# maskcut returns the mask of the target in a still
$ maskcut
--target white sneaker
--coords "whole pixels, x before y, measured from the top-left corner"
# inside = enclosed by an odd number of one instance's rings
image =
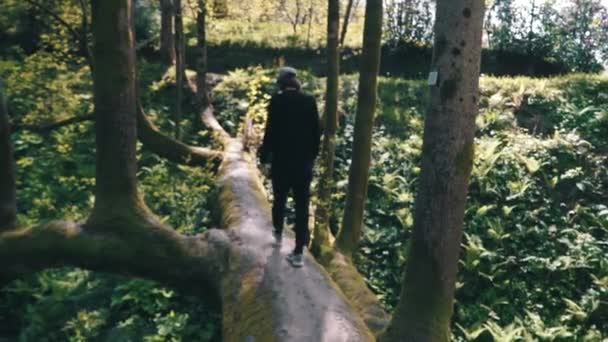
[[[281,246],[282,242],[282,234],[278,233],[274,228],[272,233],[275,241],[274,241],[273,245],[276,247],[277,247]]]
[[[303,260],[303,254],[297,254],[293,252],[292,252],[288,254],[286,258],[289,263],[290,263],[292,267],[298,268],[302,267],[304,263]]]

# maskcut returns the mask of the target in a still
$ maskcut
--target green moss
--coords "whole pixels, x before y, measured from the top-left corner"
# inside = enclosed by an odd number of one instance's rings
[[[455,162],[458,173],[467,175],[470,174],[472,168],[474,156],[474,144],[472,140],[465,142],[464,146],[458,153],[456,157],[456,161]]]
[[[331,276],[347,299],[357,310],[372,333],[377,335],[385,328],[389,321],[390,317],[384,310],[380,304],[377,297],[369,288],[363,277],[358,271],[350,259],[328,246],[321,246],[321,253],[318,259]]]

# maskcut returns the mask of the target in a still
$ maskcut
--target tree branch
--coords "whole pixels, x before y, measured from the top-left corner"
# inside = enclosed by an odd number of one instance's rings
[[[92,113],[84,115],[72,117],[67,119],[54,122],[46,124],[37,125],[27,124],[15,124],[11,127],[13,132],[17,132],[23,130],[27,130],[31,131],[35,133],[45,134],[57,129],[74,124],[80,123],[88,121],[94,121],[94,115]]]
[[[179,141],[161,133],[150,121],[145,114],[141,105],[138,105],[137,115],[138,131],[138,137],[145,148],[171,161],[192,166],[203,166],[211,162],[219,164],[223,156],[222,152],[200,147],[189,146]]]
[[[211,129],[214,133],[215,137],[220,143],[226,147],[232,138],[225,130],[217,120],[213,113],[213,106],[209,106],[203,110],[201,117],[206,126]]]
[[[69,31],[71,35],[73,35],[76,40],[80,41],[82,37],[81,36],[77,30],[75,29],[55,12],[43,5],[35,1],[31,0],[24,0],[24,1],[37,8],[45,12],[49,15],[68,30]]]
[[[210,299],[217,299],[219,292],[219,280],[227,265],[226,253],[230,246],[230,242],[225,231],[211,230],[202,235],[189,237],[182,235],[151,218],[131,224],[127,222],[116,222],[117,226],[109,228],[90,227],[67,221],[55,221],[41,226],[4,232],[0,234],[0,279],[6,282],[17,277],[49,268],[63,266],[79,267],[91,270],[146,278]]]
[[[221,160],[223,153],[219,151],[206,148],[187,145],[160,132],[156,126],[149,120],[145,114],[140,104],[137,111],[138,132],[138,139],[146,149],[168,160],[173,162],[190,166],[205,166],[210,162],[218,164]],[[29,130],[36,133],[45,134],[53,130],[70,125],[88,121],[95,121],[94,114],[88,114],[83,116],[78,116],[48,124],[40,125],[16,125],[12,127],[13,132],[24,130]]]

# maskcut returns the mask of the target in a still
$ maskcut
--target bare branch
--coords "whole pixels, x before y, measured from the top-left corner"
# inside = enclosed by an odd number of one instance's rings
[[[12,126],[12,130],[15,132],[23,130],[28,130],[36,133],[45,134],[57,129],[74,124],[90,121],[94,121],[94,115],[91,113],[81,116],[77,116],[62,120],[46,124],[39,125],[23,124],[16,124]]]

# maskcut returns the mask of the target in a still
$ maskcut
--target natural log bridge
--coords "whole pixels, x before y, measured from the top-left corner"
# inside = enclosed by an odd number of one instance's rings
[[[213,229],[194,237],[184,236],[165,226],[144,208],[138,211],[111,214],[118,217],[108,221],[90,220],[86,223],[58,221],[37,227],[11,230],[0,233],[0,284],[24,274],[52,267],[65,265],[147,278],[200,296],[220,305],[223,316],[223,340],[228,341],[373,341],[375,336],[388,322],[388,315],[381,309],[375,296],[369,289],[350,261],[328,246],[324,247],[319,259],[326,267],[321,266],[312,255],[306,253],[304,269],[293,269],[284,259],[294,243],[292,236],[286,236],[280,249],[273,246],[271,215],[267,197],[252,155],[244,150],[242,139],[231,137],[221,126],[208,108],[203,115],[203,120],[223,147],[222,158],[218,173],[219,199],[223,229]],[[139,111],[137,120],[145,120],[143,110]],[[173,140],[165,139],[163,145],[174,144]]]

